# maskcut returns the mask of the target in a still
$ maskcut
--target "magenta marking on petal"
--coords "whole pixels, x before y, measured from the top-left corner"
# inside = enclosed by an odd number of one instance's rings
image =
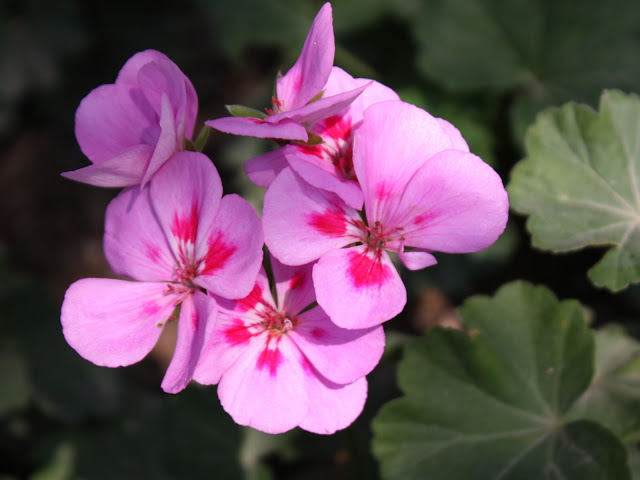
[[[235,246],[227,245],[220,234],[215,235],[210,238],[208,242],[208,250],[203,260],[204,262],[204,266],[200,274],[204,275],[208,275],[219,269],[223,268],[226,263],[231,256],[237,249]]]
[[[143,305],[142,310],[142,315],[150,317],[156,314],[161,308],[157,303],[153,302],[148,302]]]
[[[240,345],[248,342],[253,335],[240,319],[234,319],[232,325],[223,330],[224,337],[227,343],[234,345]]]
[[[391,273],[389,267],[381,262],[381,257],[382,253],[379,250],[374,252],[375,258],[371,258],[368,254],[372,250],[368,250],[360,253],[356,252],[350,252],[349,257],[349,266],[348,273],[353,282],[354,286],[358,288],[382,284],[391,277]]]
[[[259,357],[256,365],[259,370],[266,368],[268,368],[269,372],[272,377],[275,376],[280,365],[283,361],[283,358],[277,347],[277,343],[275,349],[269,349],[269,341],[263,351]]]
[[[317,327],[314,327],[311,331],[310,333],[312,337],[319,340],[324,338],[327,336],[327,332],[324,330]]]
[[[188,215],[182,216],[176,212],[171,225],[171,230],[175,237],[185,242],[195,243],[196,235],[198,227],[198,219],[199,221],[197,204],[194,202]]]
[[[160,259],[161,255],[161,253],[160,248],[155,245],[151,244],[147,244],[146,247],[146,257],[154,263],[158,263]]]
[[[380,200],[385,200],[389,199],[392,195],[392,191],[386,183],[382,182],[376,185],[375,190],[375,196]]]
[[[347,228],[346,222],[343,215],[339,212],[331,210],[327,210],[322,213],[315,212],[309,216],[308,224],[324,235],[335,238],[343,236],[346,232]]]
[[[263,124],[265,123],[264,120],[256,118],[251,117],[247,117],[250,122],[257,124]]]
[[[308,360],[305,356],[302,356],[300,362],[303,369],[303,372],[308,376],[316,377],[316,375],[313,369],[313,368]]]
[[[263,302],[263,292],[262,287],[256,283],[254,287],[248,296],[236,302],[236,306],[242,311],[248,311],[253,309],[259,304]]]
[[[289,286],[290,290],[294,290],[301,287],[304,283],[305,279],[303,273],[301,272],[296,272],[290,281]]]
[[[416,216],[413,221],[414,225],[419,225],[425,223],[426,223],[433,218],[432,212],[428,211]]]
[[[323,152],[323,148],[321,144],[315,145],[304,145],[294,144],[293,146],[299,151],[303,153],[315,156],[319,158],[323,158],[324,156]]]

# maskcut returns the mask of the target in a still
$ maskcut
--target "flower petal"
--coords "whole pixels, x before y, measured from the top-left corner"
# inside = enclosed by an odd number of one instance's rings
[[[389,222],[405,229],[403,233],[405,245],[433,251],[440,251],[450,253],[465,253],[478,251],[492,244],[504,230],[508,216],[508,197],[498,174],[478,157],[470,153],[457,150],[446,150],[429,159],[416,173],[407,186],[403,196]]]
[[[427,252],[418,250],[412,251],[402,251],[398,252],[398,257],[403,264],[410,270],[417,270],[425,268],[437,264],[436,258],[431,254]]]
[[[124,64],[119,73],[115,83],[122,84],[138,85],[138,71],[145,65],[152,62],[173,62],[164,54],[155,50],[149,49],[135,54]]]
[[[333,250],[322,256],[313,269],[313,277],[318,303],[337,326],[349,329],[360,329],[378,325],[392,318],[402,311],[406,303],[406,291],[402,281],[386,252],[372,252],[366,244],[353,247]]]
[[[310,306],[315,300],[315,292],[312,277],[312,264],[308,264],[300,266],[288,266],[281,263],[274,257],[270,255],[270,263],[276,285],[276,291],[279,310],[284,311],[291,316],[295,316],[304,309]]]
[[[148,164],[153,152],[153,147],[145,144],[140,144],[129,148],[118,154],[99,163],[94,164],[72,171],[61,173],[63,177],[76,181],[89,184],[100,187],[126,187],[140,184],[147,169]]]
[[[61,312],[61,319],[64,335],[68,343],[84,358],[98,365],[112,367],[129,365],[138,362],[148,354],[158,340],[164,324],[170,317],[175,307],[176,296],[165,294],[166,283],[131,282],[122,280],[89,278],[80,280],[71,285],[66,293]]]
[[[331,434],[348,426],[359,416],[363,409],[367,396],[367,380],[363,377],[348,385],[338,385],[319,377],[317,382],[308,381],[306,387],[311,400],[308,412],[299,424],[300,428],[318,434]]]
[[[218,211],[209,228],[199,230],[197,240],[195,253],[200,265],[194,283],[219,296],[233,299],[242,298],[250,293],[255,283],[263,259],[263,234],[260,220],[252,206],[245,200],[236,194],[225,195],[220,202]],[[202,220],[203,227],[207,224]]]
[[[297,426],[308,410],[309,400],[306,387],[304,366],[306,361],[297,348],[286,335],[270,338],[266,334],[251,338],[249,345],[243,355],[239,356],[222,377],[217,389],[222,406],[238,424],[249,426],[267,433],[281,433]]]
[[[159,137],[155,146],[154,152],[149,162],[147,170],[143,178],[142,185],[144,186],[164,163],[177,151],[183,149],[178,144],[174,114],[167,95],[163,93],[161,103],[161,113],[159,121],[161,132]]]
[[[334,194],[317,189],[309,185],[287,168],[280,173],[264,195],[263,224],[266,244],[273,255],[286,265],[300,265],[312,262],[331,249],[339,248],[354,241],[354,235],[358,232],[354,225],[359,219],[357,212],[348,206]]]
[[[289,331],[289,335],[313,366],[325,377],[333,382],[341,384],[350,383],[370,373],[378,363],[384,351],[385,339],[383,328],[379,326],[365,329],[350,330],[336,326],[319,306],[297,316],[299,322],[294,329]]]
[[[283,148],[278,148],[250,159],[245,164],[245,170],[250,180],[258,186],[266,188],[270,186],[280,172],[289,165],[283,154]]]
[[[105,216],[104,250],[106,258],[112,269],[116,274],[142,281],[171,281],[177,266],[176,261],[159,224],[150,203],[148,189],[142,190],[136,186],[123,191],[108,205]]]
[[[192,379],[199,359],[204,342],[208,323],[216,321],[217,305],[213,298],[197,290],[194,295],[188,295],[182,303],[178,325],[177,339],[174,353],[161,385],[162,389],[168,393],[177,393],[184,389]]]
[[[206,121],[205,124],[214,129],[231,134],[249,136],[260,138],[270,138],[287,140],[308,141],[308,134],[304,126],[296,121],[283,117],[276,121],[267,122],[266,120],[249,117],[225,117]]]
[[[276,82],[277,97],[283,103],[282,108],[286,110],[298,109],[306,104],[320,93],[326,83],[333,65],[335,50],[335,43],[332,22],[332,9],[330,3],[325,3],[316,16],[308,34],[298,60],[289,71]]]

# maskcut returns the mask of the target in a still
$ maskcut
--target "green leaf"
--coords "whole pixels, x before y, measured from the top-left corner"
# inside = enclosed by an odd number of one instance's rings
[[[640,15],[640,3],[634,0],[614,0],[605,3],[598,0],[584,0],[578,3],[552,0],[427,0],[419,3],[411,21],[412,30],[419,46],[417,61],[421,71],[449,90],[502,90],[517,86],[548,103],[558,99],[579,98],[583,100],[595,100],[600,90],[606,87],[631,88],[640,84],[640,65],[636,60],[640,55],[640,45],[636,37],[637,19]]]
[[[252,108],[241,105],[226,105],[226,109],[228,110],[231,115],[238,117],[250,117],[254,118],[263,119],[267,117],[266,113],[260,111]]]
[[[590,246],[611,246],[605,256],[589,272],[589,277],[596,285],[619,291],[631,283],[640,281],[640,159],[640,97],[615,91],[605,91],[601,97],[600,111],[596,112],[587,106],[570,103],[559,109],[549,109],[540,114],[536,122],[527,132],[526,141],[527,157],[514,168],[508,189],[513,209],[530,217],[527,223],[535,247],[556,252],[568,251]]]
[[[545,479],[629,479],[625,449],[611,432],[591,421],[567,419],[565,413],[589,385],[593,372],[593,335],[587,326],[586,313],[579,303],[571,300],[560,302],[547,289],[522,282],[515,282],[502,287],[493,298],[479,296],[469,299],[460,310],[469,333],[435,328],[408,346],[398,371],[399,383],[406,396],[385,405],[374,422],[374,452],[380,461],[383,477],[389,479],[488,480]]]

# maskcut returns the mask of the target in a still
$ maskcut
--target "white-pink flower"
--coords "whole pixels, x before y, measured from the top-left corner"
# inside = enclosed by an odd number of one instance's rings
[[[335,52],[335,43],[332,22],[332,11],[330,3],[326,3],[318,13],[311,27],[298,60],[286,74],[276,80],[276,96],[272,102],[272,108],[267,109],[269,114],[263,118],[245,117],[226,117],[204,122],[209,126],[226,133],[264,138],[269,138],[307,142],[308,138],[307,126],[338,113],[350,104],[366,88],[366,84],[347,91],[342,91],[330,96],[325,95],[324,89],[332,69]]]
[[[271,266],[275,283],[276,298],[272,297],[267,275],[262,271],[251,294],[243,299],[235,302],[219,300],[220,308],[216,323],[208,322],[207,340],[194,375],[196,381],[206,384],[219,383],[218,392],[222,405],[237,423],[271,433],[281,433],[297,426],[312,432],[329,434],[346,427],[361,413],[367,394],[366,376],[378,362],[384,349],[384,332],[380,326],[361,330],[345,330],[334,325],[320,307],[314,306],[315,298],[311,275],[311,265],[288,267],[272,258]]]
[[[178,337],[175,352],[162,383],[162,388],[171,394],[182,390],[191,379],[200,353],[208,321],[215,321],[217,306],[215,301],[205,290],[226,298],[242,298],[252,290],[261,263],[263,242],[260,222],[254,210],[246,201],[235,195],[222,196],[222,187],[219,175],[210,160],[203,153],[179,152],[155,174],[147,189],[129,188],[120,193],[107,207],[104,243],[105,255],[114,272],[138,281],[92,278],[79,280],[68,288],[62,307],[61,318],[65,339],[81,356],[99,365],[113,367],[133,364],[142,359],[153,348],[166,322],[174,319],[174,312],[179,306]]]
[[[288,168],[282,171],[265,194],[263,221],[266,243],[273,255],[286,265],[299,265],[318,260],[312,269],[318,303],[336,324],[345,328],[362,328],[379,324],[397,315],[406,304],[406,289],[388,254],[394,251],[408,269],[420,269],[437,263],[431,252],[464,253],[478,251],[491,245],[504,230],[508,215],[508,198],[499,175],[478,157],[468,152],[466,145],[455,128],[412,105],[397,101],[375,103],[364,112],[363,123],[355,133],[353,158],[355,171],[364,195],[364,213],[357,212],[334,193],[314,188]]]
[[[136,54],[127,61],[120,71],[114,84],[103,85],[90,92],[81,102],[76,112],[75,131],[80,148],[93,164],[75,171],[62,173],[66,178],[103,187],[123,187],[147,183],[158,169],[175,153],[185,149],[185,141],[192,138],[198,106],[196,93],[190,81],[172,61],[162,53],[152,50],[146,50]]]

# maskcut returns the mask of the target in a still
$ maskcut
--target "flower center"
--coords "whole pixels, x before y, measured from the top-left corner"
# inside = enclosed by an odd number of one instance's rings
[[[298,324],[298,320],[294,317],[293,319],[289,318],[284,312],[278,312],[275,308],[268,306],[267,310],[259,314],[262,318],[260,323],[264,329],[266,331],[272,336],[277,336],[285,334],[292,329]]]

